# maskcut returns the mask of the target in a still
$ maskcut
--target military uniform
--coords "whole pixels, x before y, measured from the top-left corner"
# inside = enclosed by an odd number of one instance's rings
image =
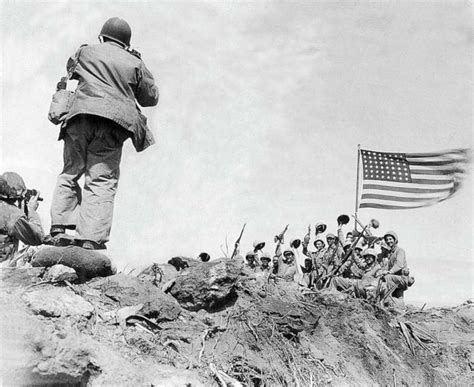
[[[27,245],[41,245],[44,235],[40,219],[36,211],[30,209],[27,217],[23,211],[14,205],[0,199],[0,262],[2,262],[13,259],[18,251],[19,241]]]
[[[126,50],[117,42],[107,41],[100,44],[82,46],[68,62],[68,72],[73,73],[72,78],[78,80],[78,84],[73,102],[62,126],[60,138],[64,140],[63,169],[58,177],[51,208],[52,229],[57,226],[76,229],[76,239],[91,241],[101,245],[108,241],[112,222],[114,198],[117,189],[123,142],[130,136],[135,140],[145,118],[139,111],[136,101],[142,106],[155,106],[158,102],[158,91],[152,75],[140,58]],[[83,192],[77,182],[83,174],[85,178]],[[76,210],[79,205],[79,210],[77,215]]]
[[[396,289],[392,295],[396,298],[402,299],[404,290],[411,286],[414,281],[413,277],[409,276],[406,259],[406,255],[404,250],[398,246],[398,237],[396,233],[392,231],[386,232],[386,235],[390,235],[395,239],[395,243],[388,253],[387,258],[387,266],[383,269],[386,269],[388,273],[384,275],[385,286],[382,290],[382,296],[396,285]]]

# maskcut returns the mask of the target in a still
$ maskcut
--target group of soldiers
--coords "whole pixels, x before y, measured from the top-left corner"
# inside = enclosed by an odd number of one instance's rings
[[[375,219],[361,229],[343,233],[343,227],[349,223],[349,216],[341,215],[338,219],[337,234],[327,233],[323,236],[328,226],[321,223],[315,225],[314,251],[309,248],[311,237],[311,226],[303,239],[292,239],[286,246],[284,239],[288,226],[274,238],[275,248],[273,256],[264,250],[266,243],[262,240],[256,240],[253,244],[253,249],[242,256],[239,251],[243,228],[232,255],[231,259],[244,259],[246,270],[252,273],[260,281],[273,279],[277,282],[293,282],[304,288],[321,290],[327,288],[383,303],[403,303],[403,292],[415,282],[407,266],[405,252],[398,244],[398,235],[393,231],[388,231],[381,237],[374,236],[373,230],[378,228],[379,224]],[[20,240],[26,245],[39,245],[47,242],[37,213],[39,192],[27,190],[22,177],[13,172],[7,172],[0,176],[0,262],[9,261],[14,262]],[[206,262],[210,260],[210,255],[204,252],[199,255],[199,261]]]
[[[359,231],[357,229],[344,234],[341,228],[349,222],[348,215],[341,215],[338,219],[337,235],[330,233],[323,236],[328,226],[321,223],[316,224],[315,230],[314,251],[310,250],[309,246],[311,239],[311,226],[303,239],[292,239],[286,247],[284,243],[284,235],[288,227],[279,235],[275,236],[275,252],[273,256],[263,250],[266,242],[258,240],[253,243],[253,249],[244,256],[246,269],[255,275],[258,280],[271,280],[293,282],[304,288],[321,290],[327,288],[350,294],[387,305],[403,305],[403,292],[415,282],[407,266],[405,252],[398,244],[398,235],[393,231],[388,231],[381,237],[375,236],[371,230],[378,228],[379,222],[374,219]]]

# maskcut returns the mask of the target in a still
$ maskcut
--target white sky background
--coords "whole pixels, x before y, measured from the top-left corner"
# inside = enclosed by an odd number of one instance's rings
[[[273,236],[289,223],[288,239],[305,234],[308,223],[326,222],[330,232],[335,232],[337,215],[354,213],[357,143],[365,149],[395,152],[425,152],[472,146],[472,51],[471,6],[469,2],[448,3],[326,2],[165,2],[1,2],[2,61],[1,170],[15,170],[23,175],[29,187],[40,189],[45,200],[39,209],[46,230],[50,230],[49,207],[56,178],[62,167],[62,143],[56,141],[59,129],[47,121],[48,106],[57,81],[65,74],[66,59],[83,43],[95,44],[102,24],[111,16],[123,16],[132,27],[132,42],[155,77],[162,93],[158,107],[144,109],[158,144],[138,155],[129,141],[125,144],[109,252],[120,268],[166,261],[174,255],[194,256],[207,250],[214,259],[221,255],[220,246],[228,235],[230,251],[244,221],[248,225],[242,241],[242,252],[249,250],[254,239],[263,238],[273,251]],[[456,197],[432,207],[405,211],[360,210],[363,222],[375,217],[381,222],[381,231],[396,230],[417,283],[405,294],[408,303],[435,305],[457,304],[472,296],[472,176],[468,177],[463,190]]]

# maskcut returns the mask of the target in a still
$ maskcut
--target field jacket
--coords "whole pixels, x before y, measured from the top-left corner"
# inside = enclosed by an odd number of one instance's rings
[[[142,107],[155,106],[159,99],[159,92],[152,75],[138,55],[133,54],[114,42],[105,42],[105,43],[81,46],[77,52],[68,60],[67,71],[72,74],[71,78],[78,80],[78,83],[73,101],[65,120],[65,127],[69,120],[80,114],[87,114],[99,116],[112,120],[130,132],[132,136],[144,135],[138,132],[143,123],[146,127],[146,119],[141,113],[137,103]]]

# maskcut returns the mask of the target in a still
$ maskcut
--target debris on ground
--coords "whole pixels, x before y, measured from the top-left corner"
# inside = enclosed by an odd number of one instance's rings
[[[1,322],[2,354],[0,375],[5,384],[64,385],[247,386],[393,385],[473,385],[474,351],[472,339],[474,331],[474,304],[468,302],[455,308],[407,308],[402,312],[392,311],[342,293],[330,291],[304,291],[294,283],[276,283],[272,280],[263,282],[242,270],[242,261],[221,259],[197,264],[173,273],[169,267],[167,293],[162,290],[164,282],[156,278],[152,267],[143,276],[119,274],[96,278],[80,284],[55,276],[40,267],[2,270],[0,301],[4,317]]]

